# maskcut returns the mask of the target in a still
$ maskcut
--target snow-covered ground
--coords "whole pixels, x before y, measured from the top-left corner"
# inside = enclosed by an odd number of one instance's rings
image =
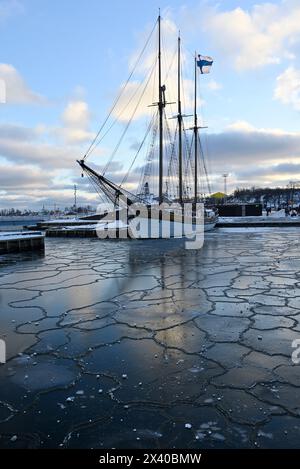
[[[234,217],[219,217],[218,222],[223,224],[242,223],[248,224],[257,223],[262,223],[266,222],[270,223],[274,222],[275,223],[279,221],[288,224],[292,222],[298,221],[300,224],[300,217],[298,216],[293,217],[289,216],[286,217],[284,211],[281,211],[273,213],[268,216],[262,215],[264,216],[256,216]]]

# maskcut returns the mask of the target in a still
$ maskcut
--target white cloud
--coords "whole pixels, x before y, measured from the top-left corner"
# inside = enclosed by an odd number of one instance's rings
[[[244,121],[240,120],[242,121],[237,121],[230,124],[226,127],[227,132],[228,131],[241,132],[252,132],[256,130],[254,126],[246,121]]]
[[[34,92],[29,88],[24,80],[17,70],[12,65],[8,64],[0,63],[0,80],[5,83],[5,93],[6,103],[19,104],[42,104],[46,101],[42,96]]]
[[[90,124],[91,116],[88,105],[84,100],[80,99],[75,100],[71,100],[67,105],[62,115],[63,127],[57,130],[58,134],[62,136],[66,142],[72,144],[76,144],[85,142],[93,140],[94,134],[89,130]]]
[[[1,207],[5,206],[32,207],[36,204],[40,207],[43,202],[53,205],[53,200],[62,207],[73,203],[73,184],[81,173],[75,160],[83,154],[82,148],[77,144],[67,144],[58,139],[58,131],[41,124],[34,127],[26,127],[19,124],[11,124],[0,124],[0,203]],[[88,203],[92,200],[97,201],[96,193],[91,193],[91,188],[83,184],[80,177],[80,203]]]
[[[0,104],[5,104],[6,102],[6,85],[5,81],[1,78],[0,79]]]
[[[265,134],[276,136],[289,136],[294,137],[299,135],[298,133],[294,132],[288,132],[278,128],[258,128],[246,121],[240,120],[241,121],[236,121],[230,124],[226,127],[225,131],[241,132],[247,134],[245,133],[250,133]]]
[[[78,181],[82,201],[97,200],[97,196],[89,185],[88,180],[79,178],[79,169],[76,165],[75,159],[80,153],[80,147],[52,142],[44,142],[49,129],[38,126],[34,128],[28,128],[16,125],[3,124],[0,128],[0,155],[3,159],[0,163],[0,188],[6,192],[0,196],[1,206],[5,203],[11,206],[32,206],[39,203],[54,201],[64,206],[73,203],[73,189],[72,182]],[[258,128],[245,121],[234,122],[220,133],[208,133],[207,140],[210,157],[212,180],[216,182],[215,187],[220,183],[222,188],[221,171],[230,171],[230,182],[231,186],[268,185],[286,185],[290,179],[299,178],[300,164],[300,132],[286,132],[280,129],[270,129]],[[122,181],[126,170],[119,161],[115,161],[110,167],[108,177],[117,183]],[[134,167],[127,182],[127,188],[134,191],[140,178],[140,172]],[[103,170],[95,165],[96,169]]]
[[[221,89],[222,89],[223,86],[220,83],[213,79],[211,79],[207,82],[206,86],[209,90],[213,91],[217,91]]]
[[[71,168],[75,163],[76,155],[80,153],[74,149],[74,148],[56,145],[52,143],[45,143],[37,141],[16,140],[12,138],[0,138],[0,155],[8,161],[16,163],[35,165],[47,170],[55,168]]]
[[[300,132],[290,132],[274,128],[258,128],[245,121],[237,121],[227,126],[223,132],[207,134],[209,139],[213,145],[217,145],[214,149],[215,151],[214,158],[226,158],[230,164],[241,165],[250,163],[255,164],[258,162],[277,160],[286,161],[287,158],[295,157],[300,158]],[[241,159],[244,155],[245,160]],[[249,161],[246,160],[249,155]]]
[[[296,110],[300,110],[300,71],[291,66],[286,69],[282,74],[277,77],[275,90],[274,93],[274,98],[278,100],[284,104],[293,106]]]
[[[156,60],[157,56],[157,35],[154,34],[153,39],[137,67],[133,78],[124,91],[113,113],[114,117],[121,121],[126,122],[132,118],[137,119],[143,116],[151,114],[153,108],[148,106],[158,101],[158,79],[157,64]],[[177,102],[177,51],[178,29],[177,25],[168,17],[167,11],[162,24],[162,41],[163,45],[162,64],[163,73],[162,78],[163,83],[166,87],[166,98],[167,102]],[[193,81],[183,77],[182,83],[184,100],[184,104],[188,110],[193,109]],[[131,71],[142,48],[140,45],[137,50],[132,56],[129,61],[129,68]],[[191,58],[182,48],[181,59],[183,68]],[[166,112],[172,113],[176,110],[176,103],[173,111],[169,105]],[[143,43],[145,43],[145,34],[143,34]],[[149,74],[153,71],[152,75]]]
[[[40,188],[41,189],[46,189],[50,186],[52,182],[51,177],[48,171],[44,172],[37,168],[33,166],[27,165],[18,165],[18,166],[0,163],[0,184],[1,190],[6,191],[21,192]]]
[[[67,127],[68,126],[78,128],[85,127],[89,124],[90,114],[87,103],[84,101],[72,101],[68,103],[68,104],[63,114],[63,119]]]
[[[11,124],[0,124],[0,141],[3,139],[11,139],[15,141],[33,141],[43,132],[40,126],[35,127],[31,128],[16,124]]]
[[[80,148],[70,145],[61,144],[57,140],[48,138],[48,133],[49,129],[45,126],[39,125],[32,128],[14,124],[0,124],[0,157],[10,163],[20,165],[25,164],[35,166],[47,171],[52,170],[70,169],[74,168],[76,158],[80,153]],[[50,128],[50,137],[52,135]]]
[[[212,178],[215,183],[214,187],[222,188],[221,175],[223,171],[230,172],[230,182],[231,190],[238,186],[243,186],[248,187],[252,185],[264,187],[269,186],[286,186],[291,179],[298,179],[300,175],[300,132],[287,132],[280,129],[272,129],[257,128],[249,123],[244,121],[239,121],[231,124],[221,133],[208,134],[208,142],[209,152],[211,156],[210,162]]]
[[[279,63],[283,57],[291,59],[293,55],[292,47],[295,42],[299,41],[300,35],[300,5],[298,0],[282,0],[279,4],[269,3],[256,4],[249,11],[240,7],[229,11],[222,12],[217,9],[209,9],[205,17],[205,23],[203,23],[203,27],[210,36],[213,43],[226,59],[226,63],[232,63],[239,70],[255,69],[270,64]]]

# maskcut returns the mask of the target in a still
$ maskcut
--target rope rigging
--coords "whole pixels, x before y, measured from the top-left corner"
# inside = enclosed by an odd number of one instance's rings
[[[126,134],[129,127],[132,122],[143,97],[144,97],[145,93],[151,79],[156,63],[156,59],[153,65],[152,69],[148,78],[145,84],[141,94],[134,108],[129,120],[126,125],[114,149],[111,155],[109,160],[105,166],[103,174],[105,174],[108,169],[108,168],[117,152]]]
[[[112,114],[115,109],[117,104],[122,96],[130,81],[143,55],[148,46],[149,43],[156,28],[158,20],[157,19],[147,39],[145,44],[137,58],[133,67],[124,85],[121,89],[116,98],[107,116],[87,150],[83,158],[84,161],[90,154],[94,150],[94,146],[98,139],[102,131]]]
[[[113,160],[118,152],[145,96],[147,91],[153,80],[153,103],[157,94],[157,55],[144,75],[119,111],[117,107],[126,90],[149,44],[156,26],[157,20],[150,33],[144,46],[138,56],[128,78],[118,94],[108,114],[87,150],[83,158],[79,163],[84,171],[88,176],[93,186],[101,199],[115,206],[122,204],[120,196],[124,195],[131,202],[149,201],[149,195],[154,195],[156,201],[159,190],[158,175],[158,145],[157,145],[159,125],[159,103],[152,104],[157,107],[150,117],[145,133],[120,183],[116,185],[105,177]],[[186,117],[178,110],[178,116],[171,118],[177,120],[173,125],[167,117],[164,106],[170,103],[173,116],[172,102],[165,102],[165,90],[172,93],[172,86],[169,88],[163,85],[163,111],[160,116],[164,123],[160,134],[163,139],[163,171],[160,170],[160,181],[163,181],[165,194],[168,200],[179,200],[179,185],[182,189],[180,199],[187,201],[193,198],[195,159],[193,148],[197,147],[194,133],[189,137],[187,131],[182,118],[182,127],[179,127],[179,116]],[[103,140],[117,122],[120,122],[121,118],[130,106],[129,116],[108,160],[105,165],[101,175],[92,170],[84,162]],[[201,137],[196,132],[198,145],[197,157],[197,185],[202,189],[201,193],[204,198],[205,192],[202,182],[204,177],[210,194],[211,190]],[[124,188],[128,182],[129,177],[143,149],[146,155],[145,161],[140,176],[136,194],[132,193]],[[174,81],[174,77],[170,77],[176,55],[176,48],[174,54],[168,53],[169,63],[167,63],[167,56],[163,48],[165,63],[165,84],[169,78]],[[183,77],[183,67],[181,61],[180,65],[183,102],[186,106],[186,97]],[[179,174],[182,174],[182,185],[178,184]],[[179,140],[179,129],[182,129],[182,140]],[[182,170],[178,168],[182,161]]]
[[[155,150],[155,144],[157,139],[158,127],[158,109],[153,117],[153,122],[154,124],[152,128],[152,137],[148,148],[145,168],[144,172],[141,173],[140,182],[138,188],[138,193],[142,193],[146,183],[147,181],[149,185],[149,181],[151,178],[151,173],[153,169],[153,162]],[[154,192],[156,188],[154,186],[153,188],[153,192]]]
[[[125,183],[129,176],[131,170],[140,152],[143,147],[146,140],[153,125],[154,115],[148,126],[147,130],[143,139],[137,151],[129,168],[120,185],[121,188],[124,183]]]

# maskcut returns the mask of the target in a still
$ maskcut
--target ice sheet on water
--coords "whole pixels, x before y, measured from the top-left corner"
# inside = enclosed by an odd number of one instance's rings
[[[33,361],[31,357],[27,358],[29,356],[21,356],[11,361],[10,365],[14,372],[14,373],[11,379],[14,383],[28,390],[35,391],[43,389],[47,389],[61,386],[65,386],[73,382],[76,378],[78,373],[75,368],[69,361],[65,360],[60,363],[54,363],[53,360],[41,360],[37,363]]]

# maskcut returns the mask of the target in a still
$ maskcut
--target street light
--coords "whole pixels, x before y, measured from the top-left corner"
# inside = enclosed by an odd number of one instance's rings
[[[223,175],[224,181],[224,191],[225,197],[224,195],[224,200],[226,200],[227,196],[227,178],[229,175],[228,173],[224,173]]]
[[[77,186],[78,185],[74,184],[74,207],[76,213],[77,211]]]
[[[294,199],[294,193],[295,189],[300,187],[300,181],[290,181],[288,185],[288,189],[289,187],[291,190],[291,206],[293,209]]]

